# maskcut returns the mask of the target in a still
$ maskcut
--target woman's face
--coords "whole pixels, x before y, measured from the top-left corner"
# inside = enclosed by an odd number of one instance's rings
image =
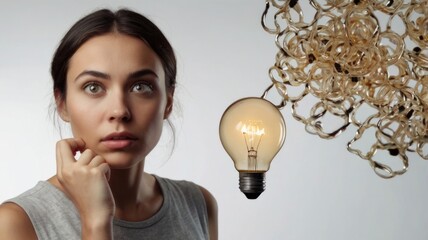
[[[83,44],[70,59],[67,77],[67,93],[64,101],[56,94],[58,110],[62,119],[70,123],[74,137],[83,139],[89,149],[102,156],[112,168],[128,168],[144,159],[157,143],[160,137],[164,119],[168,117],[172,107],[173,90],[166,90],[164,71],[160,60],[150,47],[142,41],[136,38],[118,33],[109,33],[104,35],[93,37]]]

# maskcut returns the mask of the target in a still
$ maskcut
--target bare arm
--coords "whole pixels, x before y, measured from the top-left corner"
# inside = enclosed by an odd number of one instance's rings
[[[113,239],[112,226],[112,221],[106,221],[108,222],[88,223],[82,222],[82,240],[108,240]]]
[[[57,178],[62,187],[73,203],[76,207],[80,215],[82,230],[82,240],[113,240],[112,223],[115,210],[115,205],[112,193],[108,184],[108,180],[110,173],[110,168],[103,158],[97,155],[89,149],[85,149],[85,144],[82,139],[65,139],[58,142],[56,146],[57,166]],[[78,162],[74,157],[76,150],[81,152]]]
[[[207,208],[208,218],[208,224],[209,230],[210,240],[218,240],[218,208],[216,200],[213,196],[209,191],[202,187],[200,187],[201,190],[205,199],[206,204]]]
[[[13,203],[6,203],[1,205],[0,206],[0,239],[15,240],[37,240],[37,236],[33,226],[28,216],[22,208],[17,205]],[[90,240],[99,239],[112,239],[111,229],[112,227],[110,223],[106,223],[98,222],[100,223],[82,224],[82,239],[92,239]]]
[[[28,216],[22,208],[17,205],[13,203],[6,203],[1,205],[0,206],[0,239],[17,240],[38,240],[33,226]]]

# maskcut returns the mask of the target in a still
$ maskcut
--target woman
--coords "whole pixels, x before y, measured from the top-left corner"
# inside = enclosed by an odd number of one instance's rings
[[[70,124],[74,138],[58,141],[56,149],[57,174],[48,180],[39,182],[34,188],[0,205],[0,239],[217,239],[217,207],[215,199],[207,190],[190,182],[170,180],[144,172],[144,159],[157,143],[161,135],[163,122],[167,120],[172,110],[174,90],[176,82],[176,60],[171,46],[159,29],[146,18],[134,12],[123,9],[114,13],[108,10],[99,10],[79,20],[64,37],[54,56],[51,67],[54,95],[59,116]],[[77,151],[81,155],[75,160]]]

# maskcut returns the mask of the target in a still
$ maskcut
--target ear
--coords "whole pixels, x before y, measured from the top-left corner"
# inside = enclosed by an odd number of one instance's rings
[[[54,93],[55,101],[57,109],[57,111],[62,120],[66,122],[69,122],[69,118],[68,114],[65,100],[64,96],[59,90],[55,90]]]
[[[171,113],[173,108],[173,100],[175,88],[171,87],[171,88],[167,90],[167,103],[165,109],[164,115],[164,119],[167,119]]]

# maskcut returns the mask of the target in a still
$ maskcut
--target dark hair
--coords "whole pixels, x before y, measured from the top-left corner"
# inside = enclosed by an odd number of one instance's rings
[[[113,12],[107,9],[101,9],[90,14],[84,17],[74,24],[62,39],[53,57],[51,65],[51,73],[53,80],[53,91],[59,91],[64,99],[66,95],[66,78],[70,59],[82,44],[91,38],[97,36],[112,32],[117,32],[135,37],[140,39],[149,45],[160,58],[165,74],[165,79],[167,88],[174,88],[176,84],[176,60],[174,52],[170,44],[159,28],[155,24],[145,17],[131,10],[123,9]]]
[[[54,92],[59,92],[62,96],[58,96],[65,100],[67,89],[66,78],[70,59],[79,48],[88,40],[93,37],[113,32],[117,32],[123,34],[132,36],[140,39],[150,46],[160,59],[165,73],[165,84],[167,88],[174,89],[176,85],[176,75],[177,71],[175,55],[171,45],[158,27],[148,19],[140,14],[127,9],[121,9],[115,12],[107,9],[102,9],[89,14],[75,23],[66,34],[61,41],[59,46],[54,54],[51,66],[51,73],[53,80],[53,88]],[[175,144],[175,128],[171,121],[167,118],[167,122],[171,129],[172,135],[172,148],[169,154],[170,156]]]

